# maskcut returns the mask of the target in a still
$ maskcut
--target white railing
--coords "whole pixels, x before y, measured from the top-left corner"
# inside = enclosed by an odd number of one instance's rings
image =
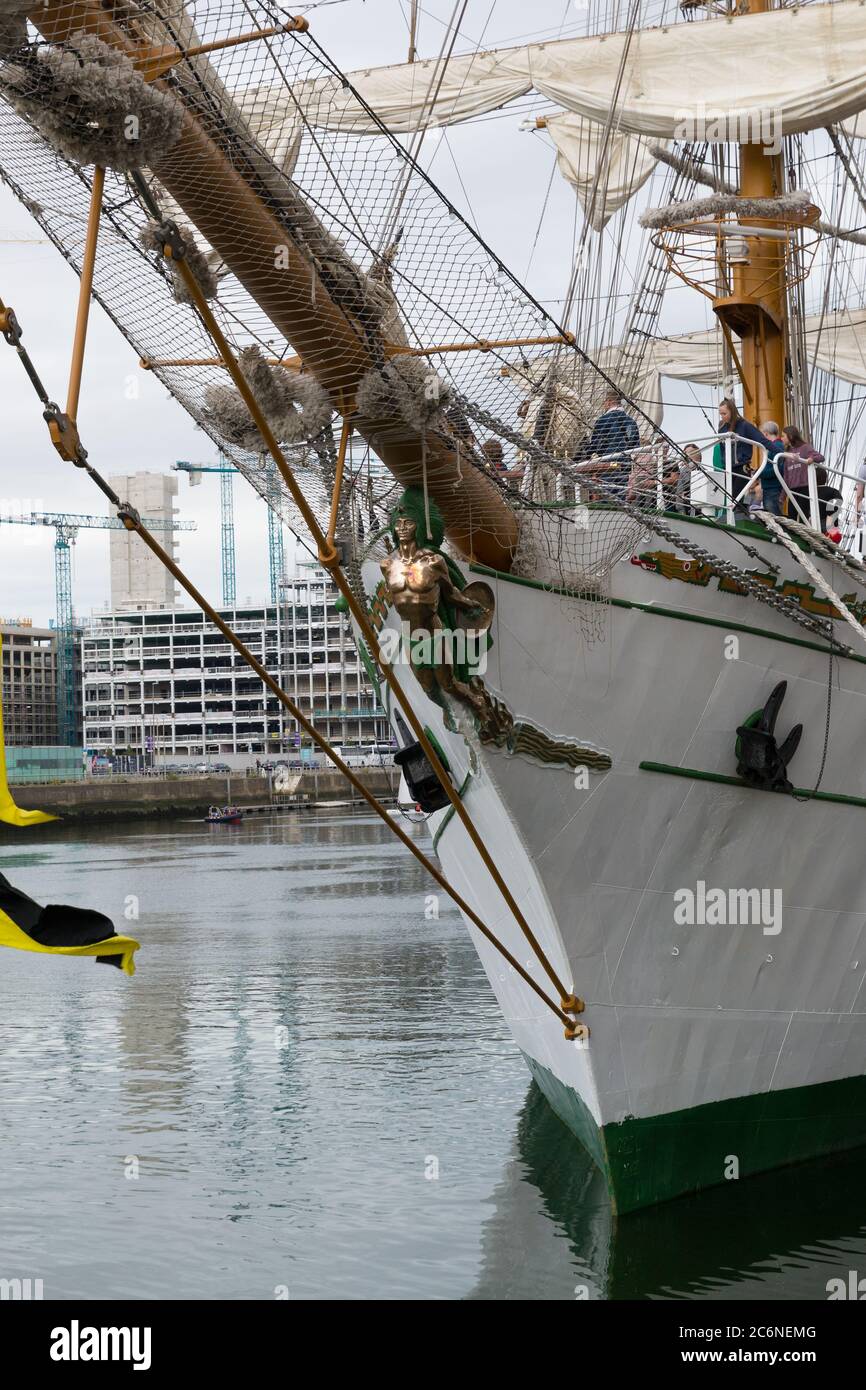
[[[720,445],[723,457],[723,470],[716,470],[701,462],[692,464],[693,472],[703,477],[709,485],[705,498],[694,498],[691,493],[683,500],[695,510],[714,515],[723,510],[728,525],[734,525],[737,510],[747,507],[746,497],[755,487],[769,457],[769,450],[759,442],[728,432],[690,439],[703,454],[704,447]],[[807,460],[790,451],[782,451],[771,458],[772,470],[789,503],[789,515],[820,533],[822,525],[817,468],[824,468],[829,479],[862,482],[858,475],[843,468]],[[651,443],[616,450],[573,465],[567,471],[567,475],[575,485],[592,490],[594,474],[620,473],[625,483],[635,462],[649,463],[647,456],[652,455],[655,463],[655,502],[659,511],[665,510],[670,500],[670,488],[666,489],[663,481],[666,474],[678,467],[678,455],[671,456],[670,445]],[[808,509],[804,508],[802,498],[794,493],[780,470],[780,464],[788,461],[807,465]],[[734,492],[734,474],[742,475],[745,469],[737,464],[735,450],[740,443],[757,452],[757,460],[746,483],[738,492]],[[855,553],[866,550],[866,522],[860,527],[855,526],[846,547]],[[644,478],[651,476],[651,469],[645,468]],[[641,491],[644,498],[650,495],[644,487]]]

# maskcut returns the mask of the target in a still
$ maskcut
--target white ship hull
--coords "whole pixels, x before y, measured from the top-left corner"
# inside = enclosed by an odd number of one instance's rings
[[[586,1001],[587,1045],[567,1041],[560,1023],[471,923],[467,926],[515,1039],[544,1093],[607,1173],[615,1205],[622,1211],[762,1169],[866,1141],[866,888],[860,846],[866,808],[866,765],[860,745],[866,723],[866,660],[842,659],[835,664],[830,738],[820,792],[847,795],[852,801],[810,800],[705,779],[736,776],[735,730],[782,679],[789,683],[778,730],[802,721],[805,734],[789,771],[796,786],[812,789],[819,775],[827,716],[828,658],[819,640],[753,598],[648,572],[626,560],[614,567],[605,641],[586,645],[574,620],[571,601],[527,581],[463,566],[468,580],[484,577],[496,593],[497,607],[485,684],[513,712],[556,737],[610,753],[612,769],[583,776],[493,748],[476,747],[474,772],[465,740],[445,727],[442,710],[406,675],[417,714],[438,740],[473,820],[556,971]],[[451,808],[430,817],[436,848],[447,877],[541,984],[549,983]],[[710,890],[767,889],[777,915],[739,925],[677,924],[677,892],[702,883]],[[752,543],[798,585],[806,576],[781,545]],[[743,565],[743,551],[733,537],[714,535],[720,555]],[[364,578],[371,598],[381,575],[367,565]],[[673,549],[651,536],[639,550]],[[648,762],[678,768],[681,773],[646,770]]]

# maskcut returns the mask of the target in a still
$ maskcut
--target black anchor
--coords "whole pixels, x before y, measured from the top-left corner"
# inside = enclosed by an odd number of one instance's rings
[[[802,724],[795,725],[782,743],[778,745],[774,733],[777,717],[787,689],[787,682],[783,681],[775,686],[761,711],[756,711],[737,731],[736,753],[738,758],[737,773],[752,786],[775,791],[791,792],[793,788],[787,777],[787,766],[797,749],[803,732]]]

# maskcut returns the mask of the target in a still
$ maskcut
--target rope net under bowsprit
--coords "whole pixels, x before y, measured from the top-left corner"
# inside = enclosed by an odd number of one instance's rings
[[[573,591],[585,636],[599,635],[598,608],[612,566],[631,550],[642,525],[604,471],[594,492],[573,468],[588,457],[593,425],[613,384],[529,295],[416,165],[402,143],[387,133],[354,135],[343,120],[347,82],[309,33],[289,26],[285,9],[244,0],[65,0],[58,4],[0,0],[0,174],[73,267],[81,270],[94,166],[107,169],[93,292],[146,365],[294,530],[303,529],[252,420],[172,262],[162,255],[165,219],[175,223],[190,267],[317,516],[328,517],[343,414],[354,426],[339,514],[339,535],[357,555],[370,531],[379,531],[405,485],[418,485],[439,503],[451,536],[487,532],[527,575]],[[653,422],[629,406],[642,446],[669,447]],[[583,500],[606,505],[606,526],[588,525]],[[161,214],[156,222],[134,180],[141,177]],[[647,487],[642,502],[649,510],[667,505]]]

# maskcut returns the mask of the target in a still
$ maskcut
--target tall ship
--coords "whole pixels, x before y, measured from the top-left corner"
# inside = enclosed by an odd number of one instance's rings
[[[419,7],[411,4],[408,62],[369,65],[376,32],[366,34],[363,69],[343,71],[317,33],[317,14],[244,0],[0,0],[0,175],[81,279],[66,403],[27,352],[28,285],[0,286],[3,337],[22,358],[59,459],[106,489],[78,399],[91,298],[111,316],[140,359],[332,573],[393,730],[410,802],[426,815],[436,861],[391,817],[391,825],[458,905],[513,1037],[547,1102],[594,1158],[617,1213],[866,1143],[866,885],[858,843],[866,810],[866,756],[857,740],[866,709],[866,571],[861,560],[866,333],[863,262],[866,239],[866,8],[857,0],[805,4],[590,1],[557,33],[493,47],[468,42],[459,2],[433,58],[416,54]],[[544,303],[472,225],[472,188],[446,196],[428,169],[431,144],[483,122],[492,171],[508,191],[509,241],[525,226],[522,255],[560,240],[560,295]],[[552,231],[497,152],[498,115],[555,159],[551,176],[574,190],[574,217]],[[106,492],[125,524],[158,551],[137,513]]]

